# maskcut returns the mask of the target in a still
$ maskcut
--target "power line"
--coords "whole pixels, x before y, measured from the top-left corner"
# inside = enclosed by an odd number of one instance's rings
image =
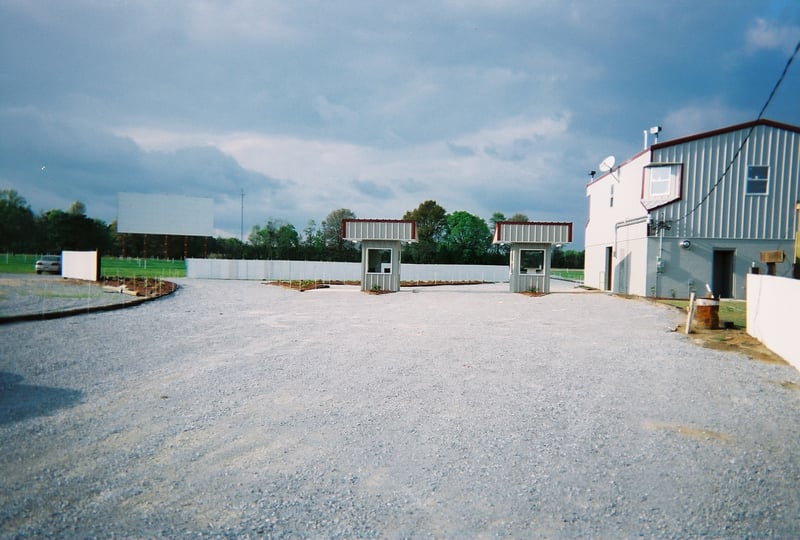
[[[682,217],[676,220],[676,222],[683,221],[696,211],[706,201],[725,178],[755,129],[757,123],[753,123],[750,127],[746,135],[736,150],[718,179],[710,189],[694,207]],[[760,111],[757,117],[756,122],[762,119],[767,109],[786,76],[790,66],[800,50],[800,41],[798,41],[793,53],[789,58],[781,74]]]

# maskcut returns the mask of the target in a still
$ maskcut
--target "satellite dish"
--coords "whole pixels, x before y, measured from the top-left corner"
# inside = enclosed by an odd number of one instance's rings
[[[612,170],[615,163],[615,158],[612,154],[603,159],[599,166],[599,170],[603,172],[607,172]]]

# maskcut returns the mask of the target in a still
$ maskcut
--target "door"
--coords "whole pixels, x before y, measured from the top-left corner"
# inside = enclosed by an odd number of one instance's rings
[[[613,250],[612,246],[607,246],[605,250],[605,277],[604,290],[612,291],[612,262]]]
[[[712,279],[712,290],[715,296],[719,298],[733,298],[733,288],[734,250],[720,249],[713,250]]]

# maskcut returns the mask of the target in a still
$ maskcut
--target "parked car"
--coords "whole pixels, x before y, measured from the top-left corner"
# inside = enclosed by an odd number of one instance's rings
[[[61,257],[58,255],[46,255],[39,259],[35,263],[35,270],[38,275],[44,272],[61,274]]]

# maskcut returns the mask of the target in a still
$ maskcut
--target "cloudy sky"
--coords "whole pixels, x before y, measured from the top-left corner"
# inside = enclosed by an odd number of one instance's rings
[[[16,189],[37,212],[84,201],[91,217],[116,220],[118,192],[164,193],[214,198],[214,223],[219,235],[239,237],[243,189],[245,238],[252,225],[280,218],[302,231],[311,218],[319,224],[333,209],[350,208],[359,218],[399,218],[425,200],[434,199],[449,212],[464,210],[489,219],[493,212],[524,213],[534,220],[575,221],[575,249],[583,249],[588,172],[610,153],[623,160],[642,149],[644,128],[662,125],[661,141],[755,119],[800,39],[800,3],[795,0],[463,0],[383,2],[361,0],[303,1],[0,0],[0,189]],[[764,117],[800,126],[800,59],[795,62]]]

